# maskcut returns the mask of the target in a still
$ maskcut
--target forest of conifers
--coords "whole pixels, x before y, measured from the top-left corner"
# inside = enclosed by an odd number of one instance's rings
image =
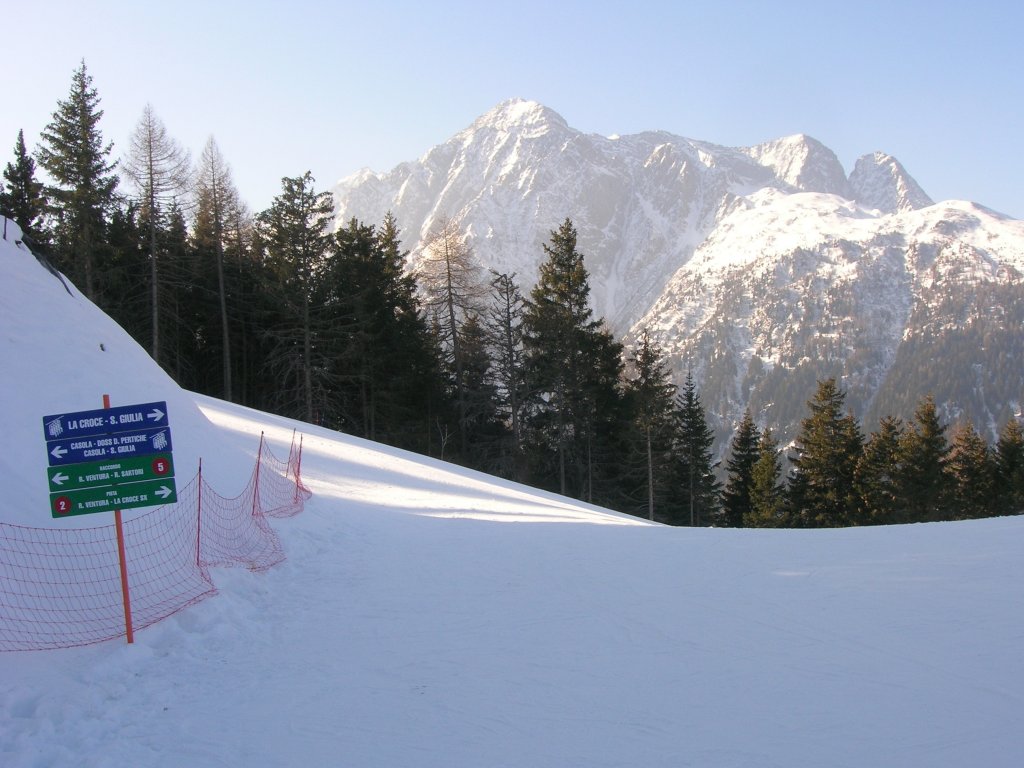
[[[450,219],[436,222],[414,270],[409,265],[398,220],[335,226],[331,193],[317,191],[310,173],[282,179],[281,190],[266,210],[251,215],[234,185],[228,164],[211,138],[195,165],[148,106],[121,156],[102,138],[100,100],[83,61],[31,155],[20,132],[0,190],[1,213],[17,222],[32,249],[67,275],[87,296],[129,332],[182,387],[461,464],[669,524],[809,527],[933,521],[1024,512],[1024,435],[1018,420],[1009,421],[995,446],[988,445],[970,424],[942,425],[930,398],[923,396],[911,423],[885,417],[869,436],[843,408],[844,394],[834,379],[819,380],[795,443],[781,451],[768,427],[745,415],[728,446],[715,447],[693,378],[676,387],[660,349],[643,333],[628,352],[590,311],[589,280],[570,217],[551,234],[528,296],[521,293],[517,275],[484,273],[458,227]]]

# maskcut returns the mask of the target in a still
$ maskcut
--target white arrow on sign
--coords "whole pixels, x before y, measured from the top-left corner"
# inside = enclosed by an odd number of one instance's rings
[[[60,459],[69,452],[68,450],[63,448],[58,444],[51,452],[51,453],[55,458]]]
[[[147,415],[147,417],[155,421],[159,421],[163,419],[166,414],[156,407],[154,410]]]
[[[52,477],[52,482],[59,486],[63,484],[63,482],[69,480],[69,476],[65,475],[62,473],[58,473]]]
[[[162,486],[153,492],[159,496],[166,500],[172,493],[172,490],[166,486]]]

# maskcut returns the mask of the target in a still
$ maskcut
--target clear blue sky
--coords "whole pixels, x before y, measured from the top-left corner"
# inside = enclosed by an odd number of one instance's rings
[[[570,2],[524,0],[518,3],[345,1],[233,2],[180,0],[173,3],[23,0],[0,9],[5,74],[0,122],[0,165],[11,161],[18,129],[23,127],[30,150],[70,85],[72,73],[83,57],[103,103],[102,132],[120,153],[148,101],[174,137],[198,156],[208,136],[214,135],[250,208],[264,209],[280,188],[280,178],[312,171],[322,189],[361,167],[384,171],[446,140],[500,101],[516,96],[540,101],[584,132],[625,134],[656,129],[724,145],[744,146],[795,133],[807,133],[831,147],[849,172],[859,156],[879,149],[896,156],[934,199],[965,198],[1024,219],[1024,42],[1024,4],[1017,2],[782,1]]]

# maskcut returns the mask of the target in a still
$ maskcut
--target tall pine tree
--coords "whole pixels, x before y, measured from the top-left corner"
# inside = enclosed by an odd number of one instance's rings
[[[812,414],[803,420],[795,443],[796,455],[790,458],[795,469],[789,490],[789,498],[795,520],[805,527],[834,527],[861,524],[854,486],[855,469],[862,453],[862,438],[858,424],[851,415],[844,413],[845,393],[839,388],[835,378],[819,381],[816,395],[807,405]]]
[[[314,176],[308,171],[301,176],[282,178],[282,192],[274,198],[270,207],[257,216],[257,225],[267,260],[278,277],[278,296],[285,311],[278,326],[271,330],[278,344],[267,363],[282,386],[286,411],[309,422],[320,421],[330,388],[322,375],[327,369],[318,337],[322,328],[314,314],[314,300],[332,237],[330,232],[333,210],[333,200],[329,192],[316,193]]]
[[[945,465],[948,459],[949,447],[945,434],[946,426],[940,421],[933,397],[928,396],[918,403],[913,422],[900,439],[898,488],[904,507],[901,517],[906,522],[926,522],[948,519],[948,477],[945,471]]]
[[[746,409],[731,443],[730,456],[726,464],[728,477],[723,496],[723,524],[729,527],[742,527],[751,514],[751,490],[753,483],[753,469],[758,459],[761,434],[754,422],[749,409]]]
[[[955,519],[966,519],[988,517],[993,513],[995,497],[994,491],[995,479],[994,465],[990,449],[971,422],[967,421],[954,431],[948,459],[945,465],[945,471],[949,478],[950,492],[950,514]]]
[[[523,331],[522,324],[525,301],[513,275],[492,273],[490,303],[486,317],[489,340],[494,359],[494,374],[497,402],[501,418],[507,426],[503,446],[499,453],[498,474],[520,481],[526,480],[523,446],[522,412],[526,388],[523,355]]]
[[[354,219],[335,233],[318,294],[324,329],[322,344],[330,373],[332,426],[363,437],[428,454],[434,412],[442,410],[440,373],[428,329],[421,312],[414,279],[403,270],[407,254],[401,248],[399,228],[389,212],[379,230]]]
[[[48,235],[45,229],[44,219],[47,203],[42,182],[38,181],[35,174],[35,161],[26,151],[23,131],[19,130],[14,150],[15,154],[13,162],[7,164],[3,174],[6,183],[0,190],[0,213],[15,221],[19,226],[28,244],[35,249],[45,251],[48,245]]]
[[[996,505],[995,513],[1001,515],[1024,514],[1024,428],[1019,420],[1011,417],[1002,431],[995,449]]]
[[[900,455],[900,443],[903,433],[902,421],[894,417],[885,417],[880,422],[879,429],[868,438],[855,470],[855,485],[863,523],[888,524],[902,522],[901,514],[903,506],[900,500],[898,483]]]
[[[674,486],[675,447],[678,436],[678,416],[675,399],[677,389],[670,376],[661,350],[644,329],[630,358],[633,375],[626,380],[625,395],[631,426],[629,456],[631,460],[625,490],[630,497],[643,499],[643,504],[633,511],[644,514],[649,520],[655,520],[657,515],[668,517],[676,516],[669,508],[678,497],[678,490]],[[634,488],[642,489],[642,493],[635,493]]]
[[[622,347],[593,319],[589,303],[589,276],[577,247],[577,232],[568,218],[543,246],[546,256],[523,317],[525,363],[530,394],[527,425],[530,444],[532,470],[537,481],[564,494],[593,500],[596,479],[603,483],[607,476],[597,477],[601,470],[611,468],[612,424],[619,418],[621,395],[618,390]]]
[[[113,144],[104,143],[99,127],[103,112],[99,107],[100,100],[84,61],[74,73],[68,98],[59,102],[50,122],[41,134],[42,143],[38,155],[39,161],[54,183],[47,191],[55,218],[55,243],[58,266],[82,287],[87,297],[95,301],[100,300],[101,288],[100,273],[102,255],[107,241],[107,225],[114,203],[117,178],[114,172],[116,164],[109,160]]]
[[[679,415],[680,425],[676,451],[680,475],[680,489],[687,502],[685,518],[674,522],[692,525],[709,525],[719,522],[721,485],[715,477],[712,456],[714,436],[707,423],[706,416],[692,374],[688,372],[682,391],[678,396]]]
[[[781,467],[780,450],[770,428],[766,428],[761,435],[758,446],[757,457],[751,471],[750,500],[750,508],[743,521],[744,527],[757,528],[782,527],[788,524],[786,509],[785,490],[781,482]]]

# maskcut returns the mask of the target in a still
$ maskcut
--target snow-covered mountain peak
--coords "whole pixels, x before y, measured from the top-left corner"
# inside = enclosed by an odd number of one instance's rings
[[[850,197],[850,190],[845,172],[835,153],[819,141],[804,134],[796,134],[760,144],[743,151],[758,163],[772,170],[780,180],[790,185],[799,191],[835,194],[845,197]]]
[[[875,152],[859,158],[850,177],[850,185],[854,199],[863,206],[879,210],[887,214],[910,211],[933,205],[933,201],[910,175],[896,158],[882,152]]]
[[[561,115],[537,102],[514,97],[501,103],[477,119],[466,131],[472,133],[489,129],[504,132],[522,131],[537,135],[541,135],[551,130],[568,131],[569,126]]]

